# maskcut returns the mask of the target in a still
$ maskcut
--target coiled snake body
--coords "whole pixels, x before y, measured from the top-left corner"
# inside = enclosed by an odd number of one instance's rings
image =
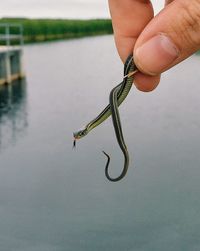
[[[124,101],[128,94],[132,86],[133,80],[133,75],[138,71],[134,63],[132,54],[127,59],[124,65],[124,76],[123,81],[111,90],[109,98],[109,103],[103,111],[95,118],[91,121],[82,129],[74,133],[74,147],[76,144],[76,140],[81,138],[85,136],[93,129],[99,125],[104,121],[111,115],[116,136],[119,145],[123,153],[124,157],[124,165],[123,169],[121,173],[118,177],[114,178],[111,177],[108,172],[108,169],[110,161],[110,156],[103,151],[107,158],[107,161],[105,169],[105,174],[108,180],[115,182],[121,180],[125,176],[128,169],[129,163],[129,156],[127,148],[124,140],[121,123],[119,113],[118,106]]]

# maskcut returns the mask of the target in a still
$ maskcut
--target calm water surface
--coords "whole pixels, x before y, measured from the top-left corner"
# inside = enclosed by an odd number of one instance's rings
[[[200,129],[200,57],[194,56],[178,66],[164,74],[160,86],[153,93],[142,93],[133,88],[125,103],[121,108],[121,116],[124,132],[131,158],[130,168],[125,179],[115,184],[108,182],[104,176],[105,156],[100,151],[104,150],[112,155],[111,169],[112,175],[118,175],[122,168],[123,158],[116,142],[111,121],[107,121],[79,142],[76,151],[72,150],[72,132],[83,126],[99,112],[107,103],[110,89],[121,80],[123,67],[118,58],[112,36],[99,37],[44,44],[30,45],[25,47],[24,56],[27,77],[26,82],[16,83],[11,87],[0,88],[0,243],[2,251],[111,251],[200,251]]]

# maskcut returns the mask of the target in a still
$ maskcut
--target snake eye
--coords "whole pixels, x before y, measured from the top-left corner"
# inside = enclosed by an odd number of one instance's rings
[[[84,130],[80,132],[80,136],[82,137],[86,135],[87,134],[86,130]]]
[[[78,137],[83,137],[84,135],[83,131],[79,131],[81,132],[78,132]]]

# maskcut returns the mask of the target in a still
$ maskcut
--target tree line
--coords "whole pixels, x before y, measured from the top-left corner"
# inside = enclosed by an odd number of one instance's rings
[[[0,18],[0,24],[6,23],[15,24],[22,24],[23,26],[24,41],[28,43],[29,42],[47,41],[51,40],[60,39],[74,38],[86,36],[105,34],[109,34],[113,33],[111,21],[108,19],[96,19],[86,20],[52,19],[37,19],[15,18]],[[15,34],[19,31],[15,28],[11,28],[11,33]],[[0,27],[0,34],[4,33],[4,29]]]

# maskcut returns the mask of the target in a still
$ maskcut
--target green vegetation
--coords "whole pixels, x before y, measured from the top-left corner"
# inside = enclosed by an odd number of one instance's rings
[[[112,34],[112,28],[111,21],[108,19],[81,20],[55,19],[35,19],[13,18],[0,18],[0,24],[5,23],[22,24],[24,31],[24,39],[25,43],[47,41],[61,39],[77,38],[79,37],[96,35],[107,34]],[[17,32],[16,29],[12,28],[11,33],[15,34]],[[0,29],[0,34],[4,32],[1,27]]]

